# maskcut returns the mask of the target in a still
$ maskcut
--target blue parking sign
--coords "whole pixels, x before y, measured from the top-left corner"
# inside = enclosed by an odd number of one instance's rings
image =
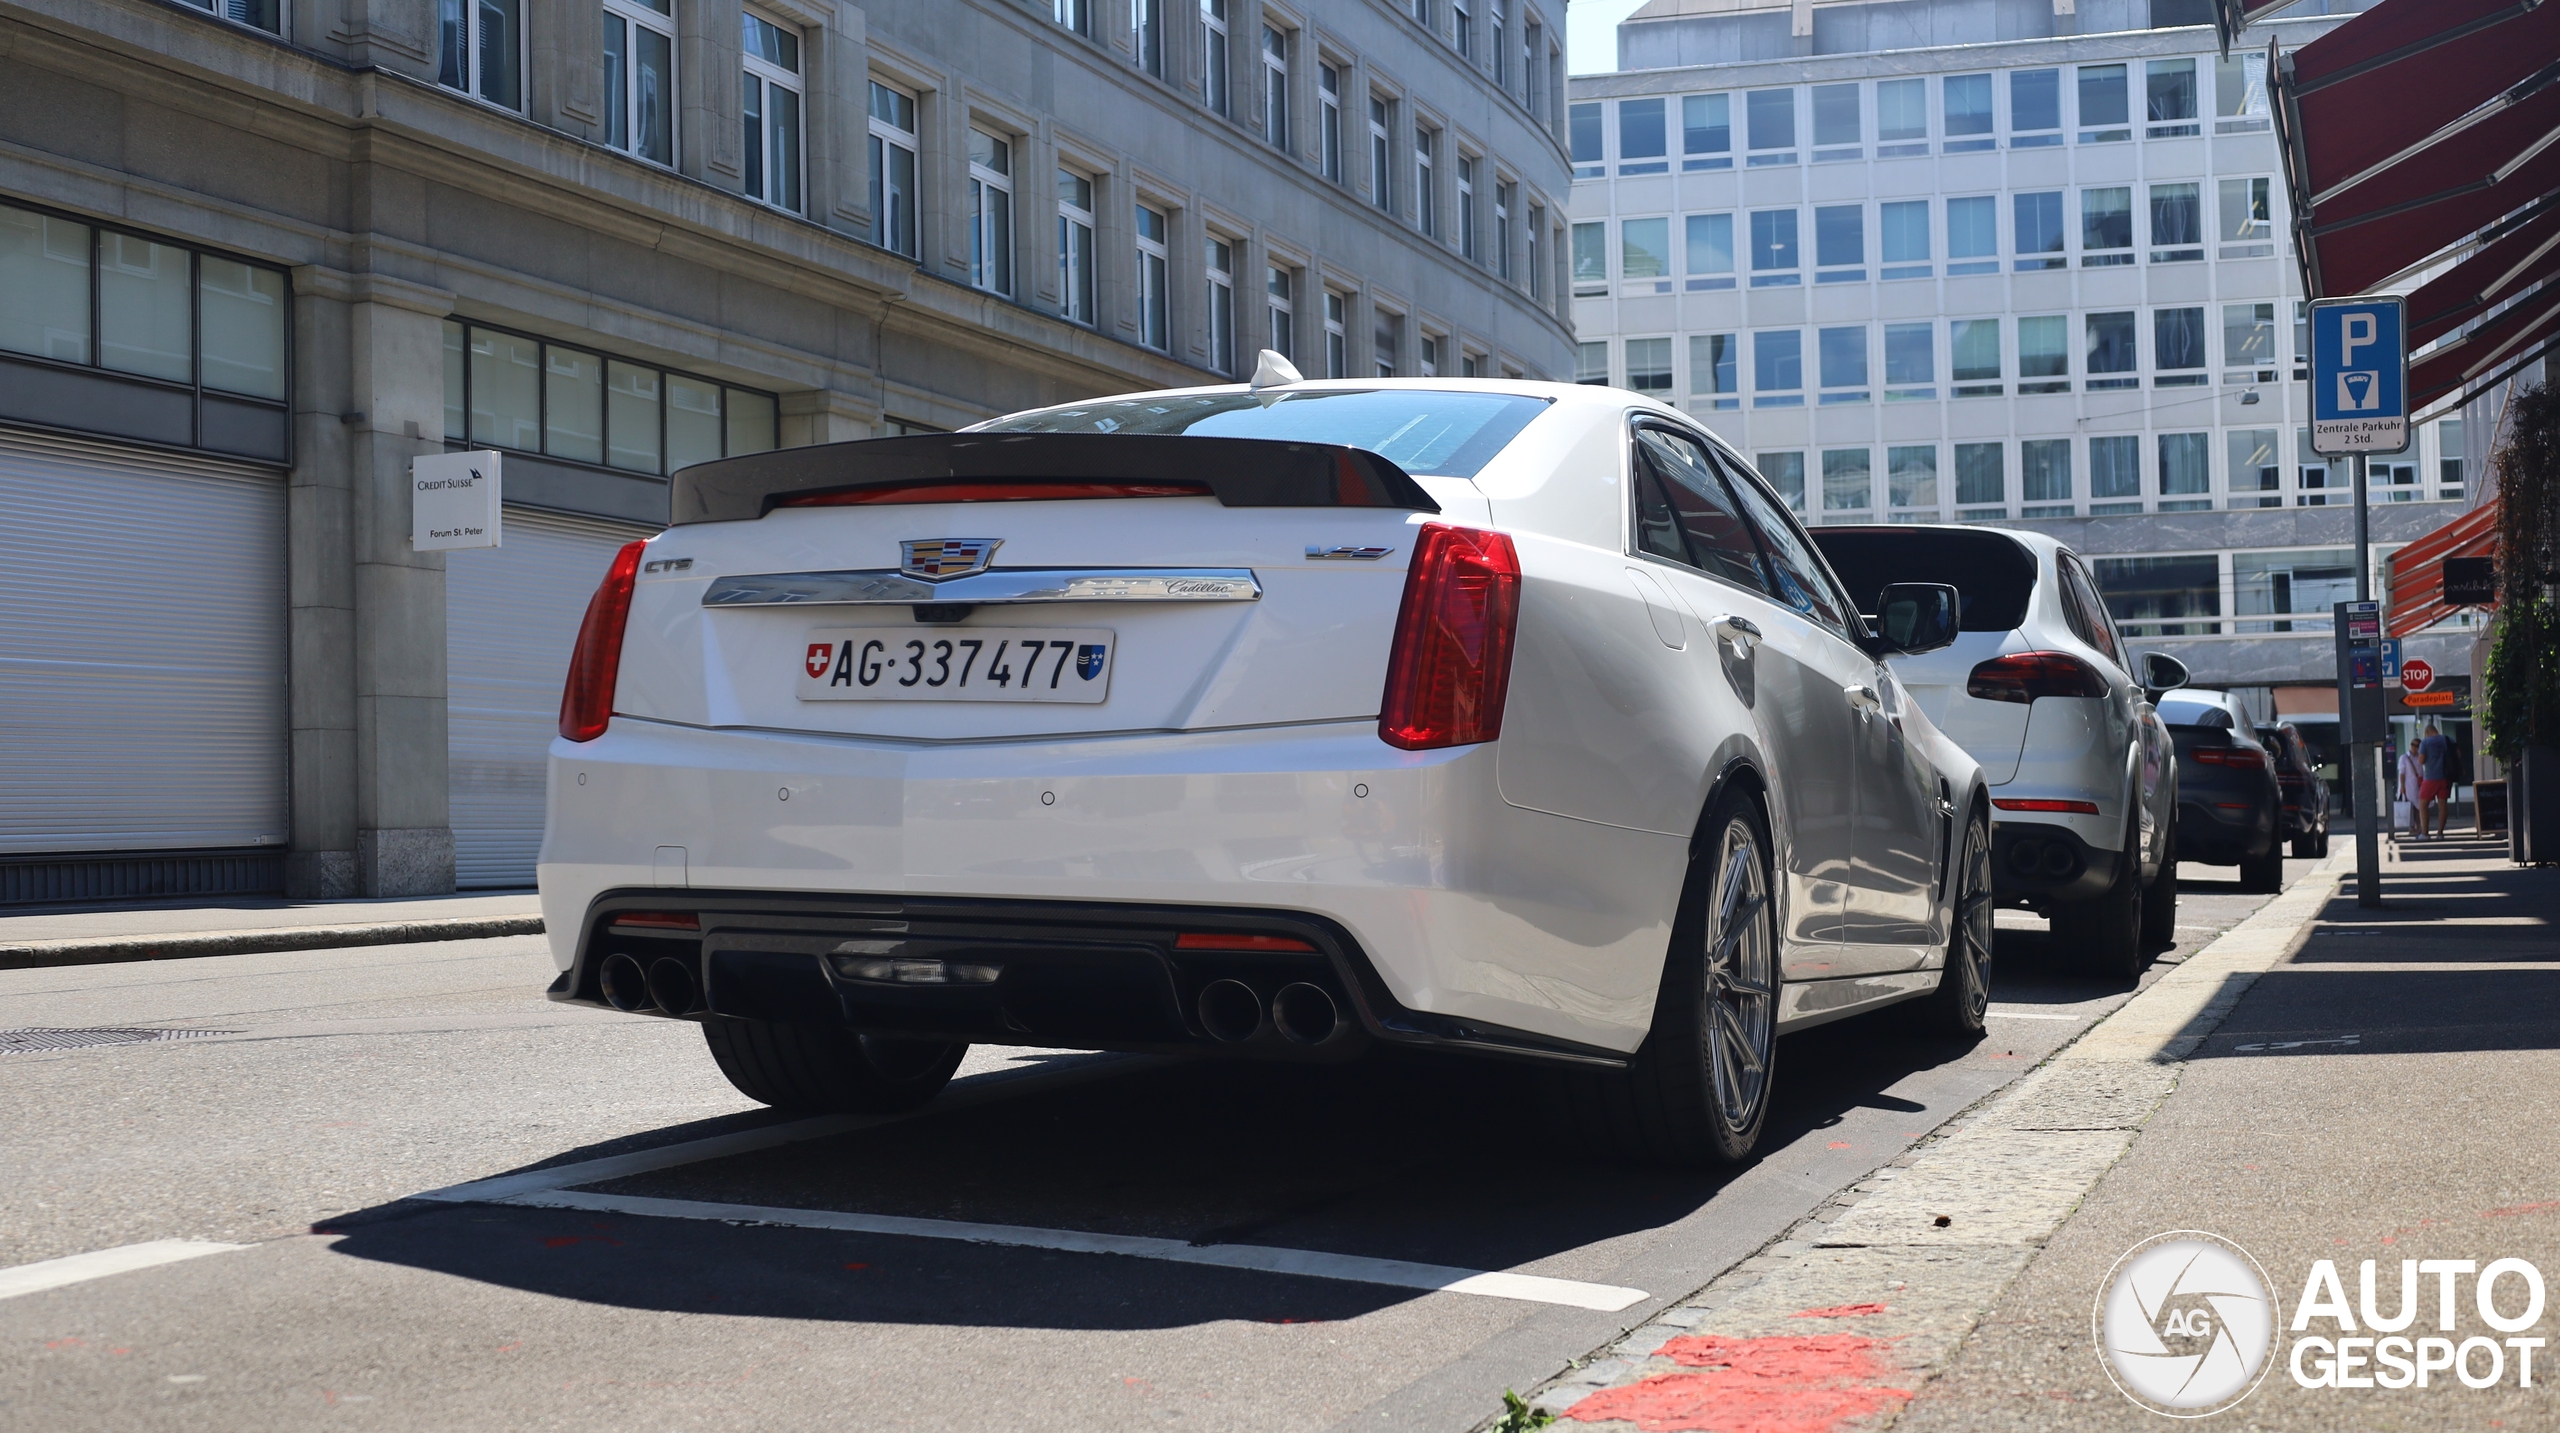
[[[2330,455],[2399,453],[2409,448],[2405,301],[2397,297],[2320,300],[2310,304],[2312,444],[2315,453]]]

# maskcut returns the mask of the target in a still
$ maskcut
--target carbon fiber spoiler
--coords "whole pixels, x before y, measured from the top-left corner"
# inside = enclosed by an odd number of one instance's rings
[[[1194,485],[1229,507],[1366,507],[1438,512],[1440,508],[1408,473],[1374,452],[1348,446],[1259,439],[1153,435],[984,432],[903,436],[792,448],[695,464],[672,476],[671,524],[756,520],[793,499],[949,481],[991,481],[1015,484],[1165,483]]]

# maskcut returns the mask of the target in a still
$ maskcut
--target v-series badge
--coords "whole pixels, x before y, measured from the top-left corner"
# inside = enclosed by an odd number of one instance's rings
[[[693,558],[668,558],[651,561],[643,565],[644,574],[654,574],[668,572],[679,572],[689,570],[693,564]]]

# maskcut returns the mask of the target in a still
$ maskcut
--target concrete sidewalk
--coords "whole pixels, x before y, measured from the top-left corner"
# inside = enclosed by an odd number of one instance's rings
[[[0,911],[0,969],[532,934],[543,932],[538,896],[528,891],[397,899],[303,902],[264,896],[80,906],[27,907]]]

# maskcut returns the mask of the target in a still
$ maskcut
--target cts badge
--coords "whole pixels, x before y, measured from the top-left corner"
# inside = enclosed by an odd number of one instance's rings
[[[979,573],[986,568],[1002,539],[907,540],[901,543],[902,557],[901,572],[909,576],[930,581],[937,581]]]

